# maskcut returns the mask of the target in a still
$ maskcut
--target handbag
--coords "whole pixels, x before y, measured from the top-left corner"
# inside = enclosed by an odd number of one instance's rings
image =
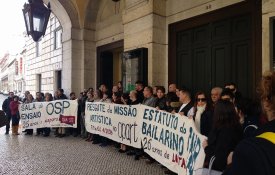
[[[0,128],[7,125],[8,123],[9,122],[7,117],[6,116],[4,111],[2,110],[0,110]]]
[[[222,173],[222,172],[214,170],[212,170],[212,168],[215,158],[215,156],[212,156],[209,163],[209,168],[201,168],[194,171],[194,175],[221,175]]]

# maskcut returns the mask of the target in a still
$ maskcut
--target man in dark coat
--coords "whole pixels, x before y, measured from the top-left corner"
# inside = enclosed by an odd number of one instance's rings
[[[142,103],[144,99],[143,91],[144,89],[144,85],[142,81],[137,81],[135,84],[135,88],[137,92],[137,99],[138,103]]]
[[[9,134],[10,125],[11,117],[11,111],[9,105],[10,107],[10,104],[13,100],[14,94],[13,92],[9,92],[9,97],[6,99],[5,100],[2,105],[2,108],[5,113],[7,118],[8,118],[8,124],[6,126],[6,133],[4,134]]]

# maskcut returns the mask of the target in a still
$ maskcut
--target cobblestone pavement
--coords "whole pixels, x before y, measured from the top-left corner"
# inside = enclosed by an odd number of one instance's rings
[[[81,175],[117,175],[121,174],[130,175],[157,175],[164,174],[164,170],[156,163],[150,165],[146,164],[144,160],[135,161],[133,157],[125,154],[118,153],[117,149],[112,146],[105,147],[103,148],[97,145],[94,145],[79,138],[70,137],[60,138],[56,138],[53,136],[48,137],[36,136],[26,136],[22,134],[18,136],[5,135],[1,131],[0,138],[0,174],[27,175],[33,174],[34,175]]]
[[[0,175],[120,175],[159,175],[164,174],[164,170],[156,163],[150,165],[146,164],[144,159],[137,161],[135,161],[133,156],[128,156],[125,154],[118,153],[117,149],[112,146],[105,147],[103,148],[98,145],[94,145],[78,137],[77,138],[73,137],[57,138],[53,136],[48,137],[36,136],[26,136],[22,134],[18,136],[4,135],[5,131],[5,126],[0,129]],[[7,96],[0,95],[0,108],[2,107],[2,103]]]

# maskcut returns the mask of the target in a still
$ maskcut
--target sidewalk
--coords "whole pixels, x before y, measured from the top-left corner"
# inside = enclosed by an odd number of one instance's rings
[[[4,135],[5,127],[2,126],[0,136],[0,174],[24,175],[28,175],[32,174],[37,175],[87,175],[117,175],[121,174],[126,175],[159,175],[164,174],[164,170],[156,163],[150,165],[146,164],[144,160],[135,161],[134,157],[124,154],[118,153],[117,149],[111,146],[105,147],[103,148],[97,145],[94,145],[78,137],[76,138],[71,136],[63,138],[56,138],[52,136],[46,138],[41,136],[26,136],[22,134],[18,136]]]

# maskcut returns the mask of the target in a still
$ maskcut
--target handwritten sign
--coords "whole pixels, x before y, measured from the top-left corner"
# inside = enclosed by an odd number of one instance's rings
[[[85,116],[85,122],[86,130],[91,133],[98,134],[102,136],[106,137],[118,142],[138,148],[142,147],[141,146],[140,137],[141,121],[142,117],[138,117],[138,111],[140,111],[140,105],[133,105],[133,106],[104,103],[100,103],[98,102],[94,103],[88,102],[90,103],[86,103]]]
[[[45,102],[37,102],[25,104],[20,104],[19,107],[19,111],[23,129],[32,129],[46,127],[72,127],[76,128],[77,126],[77,108],[78,106],[77,101],[71,100],[55,100],[57,101]]]
[[[194,123],[192,119],[188,119],[188,117],[177,114],[173,114],[151,108],[152,107],[143,106],[141,107],[142,117],[142,124],[141,135],[142,144],[144,151],[148,154],[153,158],[174,172],[184,175],[186,174],[191,175],[193,174],[193,170],[203,167],[203,164],[205,156],[204,151],[202,145],[203,140],[206,139],[203,135],[199,134],[195,128]]]

